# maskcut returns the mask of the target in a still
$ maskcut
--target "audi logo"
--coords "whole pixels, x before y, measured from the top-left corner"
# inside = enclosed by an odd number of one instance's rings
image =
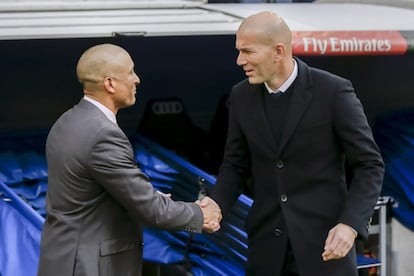
[[[178,101],[158,101],[160,102],[155,102],[152,106],[152,112],[157,115],[180,114],[183,110],[184,109],[182,103]]]

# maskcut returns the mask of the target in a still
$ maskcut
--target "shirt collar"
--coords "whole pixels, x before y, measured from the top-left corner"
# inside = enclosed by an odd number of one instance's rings
[[[83,98],[85,100],[93,104],[99,109],[103,112],[106,117],[115,124],[117,124],[117,122],[115,114],[109,109],[105,106],[99,102],[85,95]]]
[[[298,68],[297,63],[295,59],[293,59],[294,65],[293,71],[292,72],[289,77],[278,89],[274,90],[273,91],[267,83],[267,82],[264,83],[267,90],[270,94],[273,93],[277,93],[279,92],[284,93],[292,84],[296,78],[298,74]]]

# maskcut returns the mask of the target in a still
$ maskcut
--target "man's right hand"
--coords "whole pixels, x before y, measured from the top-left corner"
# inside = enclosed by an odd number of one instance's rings
[[[197,200],[196,202],[200,207],[203,213],[204,221],[203,226],[203,230],[208,231],[206,232],[212,233],[218,231],[220,228],[220,223],[222,219],[221,209],[215,201],[209,197],[205,197],[201,200]]]

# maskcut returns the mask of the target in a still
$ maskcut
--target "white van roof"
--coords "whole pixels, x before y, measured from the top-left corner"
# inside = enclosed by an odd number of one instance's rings
[[[294,37],[294,54],[310,55],[403,54],[414,49],[414,10],[395,7],[366,4],[325,3],[233,4],[208,4],[203,1],[154,0],[150,1],[137,0],[133,1],[119,0],[90,1],[86,0],[58,1],[54,0],[42,1],[9,1],[0,2],[0,40],[41,39],[107,37],[120,35],[129,36],[233,35],[243,18],[260,11],[268,10],[276,12],[282,16],[293,31]]]

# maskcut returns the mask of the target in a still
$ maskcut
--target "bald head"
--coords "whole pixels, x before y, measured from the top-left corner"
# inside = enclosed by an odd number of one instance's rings
[[[130,55],[121,47],[111,44],[100,44],[90,48],[83,53],[78,62],[76,70],[79,82],[82,83],[85,89],[90,89],[95,90],[99,89],[99,86],[103,85],[103,79],[108,76],[116,76],[119,71],[125,63],[125,59],[130,59]]]
[[[239,27],[237,34],[245,34],[256,35],[260,42],[271,45],[278,43],[284,43],[289,50],[291,46],[292,36],[291,31],[283,19],[275,13],[266,11],[251,15],[244,20]]]

